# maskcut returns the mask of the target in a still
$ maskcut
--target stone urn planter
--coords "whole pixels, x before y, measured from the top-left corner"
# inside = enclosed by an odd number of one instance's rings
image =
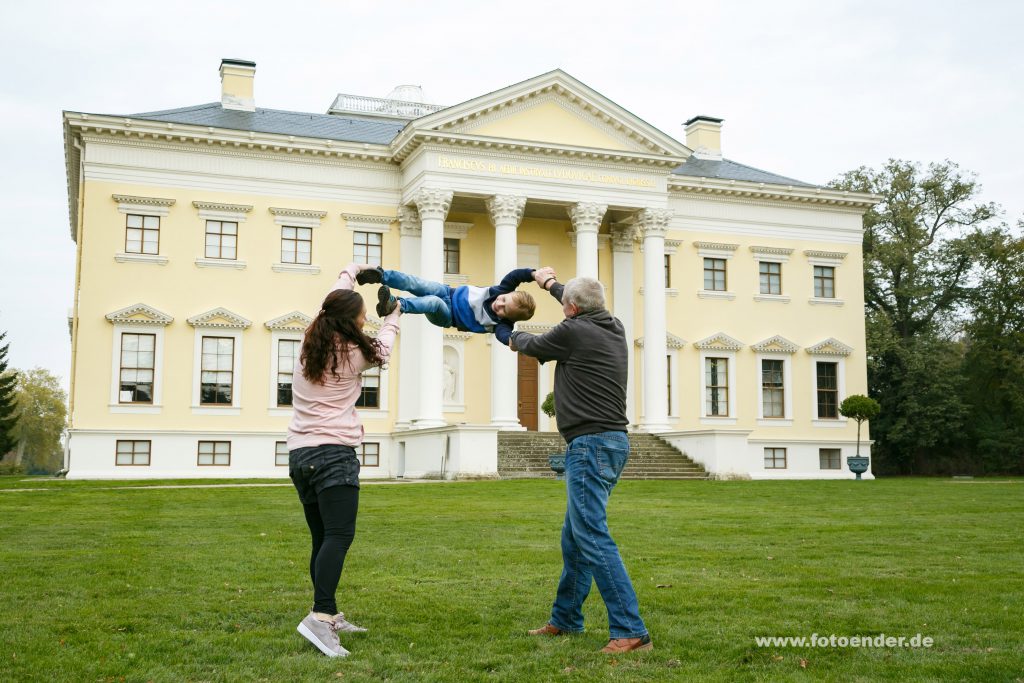
[[[856,474],[856,479],[860,480],[863,473],[867,472],[869,465],[869,458],[857,455],[858,456],[848,456],[846,461],[851,472]]]
[[[564,453],[550,455],[548,458],[550,467],[556,474],[556,478],[561,480],[565,478],[565,457]]]

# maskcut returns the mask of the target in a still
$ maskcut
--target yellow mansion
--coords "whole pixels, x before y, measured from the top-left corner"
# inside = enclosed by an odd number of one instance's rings
[[[449,283],[493,284],[514,267],[552,265],[563,282],[576,275],[597,276],[634,343],[628,409],[633,430],[656,433],[718,476],[849,478],[845,457],[853,454],[857,427],[836,411],[844,396],[867,392],[862,284],[862,215],[877,199],[803,183],[723,158],[720,119],[697,115],[686,123],[684,145],[558,69],[447,108],[424,103],[415,88],[399,88],[389,99],[339,95],[325,114],[257,108],[254,97],[254,62],[223,60],[220,101],[162,111],[122,115],[63,112],[72,238],[77,244],[67,465],[73,478],[287,476],[284,439],[289,416],[291,372],[305,328],[342,267],[355,259]],[[553,384],[553,368],[519,356],[490,337],[431,327],[419,316],[405,316],[396,355],[385,370],[366,374],[360,408],[367,435],[361,453],[363,476],[496,476],[500,430],[554,430],[540,406]],[[540,333],[558,323],[562,310],[551,297],[528,284],[538,303],[536,317],[517,328]]]

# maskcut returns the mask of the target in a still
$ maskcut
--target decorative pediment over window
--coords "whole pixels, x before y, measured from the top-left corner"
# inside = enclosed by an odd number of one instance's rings
[[[571,148],[575,150],[606,150],[628,156],[659,157],[682,161],[692,154],[687,147],[563,71],[556,70],[441,110],[415,120],[393,143],[397,159],[406,157],[425,135],[438,140],[446,137],[539,143],[545,147]]]
[[[252,322],[224,308],[217,308],[210,311],[188,318],[187,322],[194,327],[233,329],[245,329],[251,326]]]
[[[703,350],[736,351],[743,348],[744,344],[728,335],[720,332],[695,343],[696,347]]]
[[[853,348],[831,337],[806,349],[807,353],[814,355],[833,356],[848,356],[853,352]]]
[[[667,348],[674,349],[683,348],[687,342],[683,339],[670,333],[666,333],[666,342]],[[643,348],[644,344],[644,337],[641,337],[635,340],[635,345],[640,348]]]
[[[265,327],[270,330],[275,331],[304,332],[312,322],[312,318],[298,311],[294,311],[266,322]]]
[[[109,313],[104,317],[109,321],[116,324],[157,325],[167,326],[173,321],[173,317],[145,304],[140,303]]]
[[[785,338],[780,335],[776,335],[757,343],[750,345],[752,349],[759,352],[794,353],[799,349],[798,345]]]

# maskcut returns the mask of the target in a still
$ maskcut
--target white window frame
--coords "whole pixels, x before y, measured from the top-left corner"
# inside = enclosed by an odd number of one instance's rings
[[[246,219],[248,214],[252,209],[252,205],[238,205],[207,202],[193,201],[193,205],[198,211],[198,216],[202,223],[203,231],[202,255],[195,258],[195,266],[200,267],[223,268],[242,270],[248,265],[245,261],[238,259],[238,242],[241,238],[242,226]],[[205,239],[208,221],[233,222],[237,224],[236,241],[236,259],[210,258],[206,257]]]
[[[462,245],[462,241],[468,238],[469,231],[474,227],[474,223],[452,222],[445,222],[443,232],[443,238],[459,240],[460,248],[460,273],[443,273],[443,282],[451,286],[458,286],[469,282],[469,276],[464,272],[466,269],[466,263],[465,259],[466,253]],[[517,261],[520,267],[526,267],[521,262]]]
[[[291,416],[294,410],[290,407],[277,406],[277,383],[279,364],[279,358],[278,349],[280,341],[299,341],[301,351],[301,343],[304,337],[304,332],[294,332],[283,330],[273,330],[271,336],[271,352],[268,400],[268,415],[275,416]]]
[[[757,426],[776,427],[789,427],[793,425],[793,412],[792,399],[793,395],[792,370],[792,355],[788,353],[759,352],[755,354],[756,364],[755,382],[758,407]],[[785,416],[781,418],[764,417],[764,406],[762,386],[762,364],[763,360],[783,360],[783,383]]]
[[[730,274],[731,266],[729,262],[733,257],[738,245],[734,244],[703,242],[695,242],[694,245],[697,249],[701,267],[698,272],[700,277],[700,286],[697,291],[698,297],[704,299],[714,299],[735,300],[736,294],[728,288],[733,284]],[[704,290],[704,258],[721,259],[726,260],[726,290]]]
[[[274,272],[285,273],[301,273],[313,275],[320,273],[321,267],[314,263],[308,264],[284,263],[280,262],[282,232],[284,227],[311,228],[311,255],[312,253],[312,245],[316,240],[316,233],[327,211],[289,209],[270,207],[269,211],[274,215],[274,223],[279,227],[277,249],[278,260],[270,266]]]
[[[164,324],[128,324],[114,323],[113,328],[113,338],[111,362],[111,380],[109,402],[109,412],[127,414],[160,414],[162,410],[164,343]],[[120,403],[120,376],[121,338],[123,333],[136,334],[155,334],[153,402],[149,404]]]
[[[170,215],[170,207],[174,205],[176,200],[160,198],[113,194],[112,198],[118,203],[118,212],[124,215],[131,214],[144,216],[156,217],[160,218],[160,231],[164,229],[164,218]],[[114,257],[118,263],[133,262],[166,265],[169,260],[167,256],[160,254],[141,254],[118,251]],[[125,223],[124,230],[128,229]]]
[[[841,403],[846,395],[846,360],[845,356],[810,354],[811,362],[810,374],[811,378],[811,405],[812,425],[816,427],[835,428],[841,428],[846,426],[848,420],[840,414],[835,418],[821,418],[818,413],[817,388],[817,362],[832,362],[837,364],[837,382],[838,386],[837,405]]]
[[[243,329],[204,326],[200,324],[194,327],[194,344],[191,407],[192,415],[240,415],[241,407],[243,367]],[[201,383],[202,341],[203,336],[234,338],[232,384],[232,404],[228,406],[222,406],[202,405],[200,401]]]
[[[700,387],[699,400],[701,424],[708,425],[737,425],[737,400],[738,386],[736,382],[736,352],[711,349],[702,349],[699,356]],[[707,416],[706,395],[707,384],[706,379],[706,358],[726,358],[728,363],[728,370],[727,374],[729,395],[728,400],[729,416]]]
[[[805,255],[810,266],[811,295],[807,301],[812,305],[844,306],[845,300],[835,297],[820,297],[814,296],[814,266],[833,267],[833,293],[837,292],[841,267],[847,254],[843,252],[828,252],[812,250],[805,250]]]

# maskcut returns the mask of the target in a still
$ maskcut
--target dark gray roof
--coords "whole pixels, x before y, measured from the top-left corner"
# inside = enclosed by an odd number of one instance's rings
[[[692,155],[687,161],[673,170],[673,174],[719,179],[809,187],[819,187],[813,184],[774,174],[766,171],[725,159],[717,160],[699,159]]]
[[[129,118],[248,131],[345,141],[378,144],[388,144],[405,126],[405,121],[379,121],[362,118],[258,108],[253,112],[224,109],[219,102],[215,102],[188,107],[128,115]]]

